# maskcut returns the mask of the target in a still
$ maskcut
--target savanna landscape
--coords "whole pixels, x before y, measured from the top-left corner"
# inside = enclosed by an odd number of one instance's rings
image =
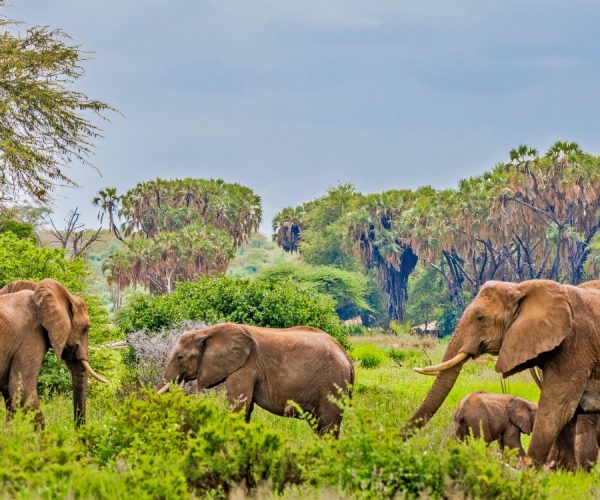
[[[361,189],[351,182],[313,186],[314,196],[268,214],[261,185],[192,172],[154,176],[132,166],[136,181],[114,185],[90,176],[76,182],[71,167],[93,171],[92,154],[120,110],[79,90],[88,53],[61,29],[18,23],[0,0],[0,385],[5,403],[0,411],[0,496],[7,498],[592,498],[600,496],[598,437],[600,341],[600,175],[600,156],[573,141],[558,138],[541,148],[518,144],[471,175],[459,175],[446,187],[385,182],[379,192]],[[465,439],[458,439],[454,413],[464,397],[477,391],[516,396],[537,404],[535,422],[515,428],[526,454],[467,430]],[[92,185],[94,197],[62,214],[55,206],[58,193]]]

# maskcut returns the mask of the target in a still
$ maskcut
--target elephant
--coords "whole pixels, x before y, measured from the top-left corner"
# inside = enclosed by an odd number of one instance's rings
[[[518,397],[506,394],[496,394],[483,391],[476,391],[464,397],[455,411],[452,420],[452,434],[458,438],[463,440],[471,434],[477,438],[483,434],[484,441],[489,444],[493,441],[498,441],[500,446],[519,450],[519,456],[523,456],[525,452],[521,444],[521,434],[531,434],[537,411],[537,404]]]
[[[232,323],[220,323],[207,328],[186,332],[179,338],[168,359],[163,374],[164,385],[158,392],[166,391],[171,381],[185,382],[196,380],[198,390],[210,388],[224,382],[227,397],[232,407],[238,411],[245,410],[245,419],[249,421],[255,404],[276,415],[291,417],[300,417],[293,403],[316,419],[316,431],[320,434],[331,432],[338,437],[342,418],[342,409],[330,398],[338,396],[338,390],[350,396],[350,389],[354,381],[354,370],[351,360],[341,345],[325,332],[315,328],[303,326],[281,329],[261,327]]]
[[[24,280],[12,282],[0,289],[0,386],[9,417],[20,406],[31,408],[36,412],[35,422],[38,427],[44,427],[44,420],[39,407],[39,399],[37,385],[43,359],[48,349],[52,347],[58,358],[65,362],[72,376],[73,390],[74,422],[77,427],[85,421],[88,374],[100,381],[106,383],[90,366],[88,358],[88,333],[90,321],[86,305],[83,299],[70,293],[61,283],[52,279],[44,279],[38,283]]]
[[[540,466],[544,465],[554,442],[564,452],[559,465],[569,469],[576,468],[575,443],[577,421],[581,416],[577,411],[584,392],[593,395],[600,391],[600,369],[596,369],[600,362],[600,294],[595,289],[565,285],[549,280],[536,279],[517,283],[490,281],[484,284],[473,301],[466,309],[446,350],[441,364],[424,368],[416,368],[418,372],[436,376],[436,380],[421,405],[412,416],[405,429],[407,433],[426,424],[442,404],[455,382],[465,362],[486,353],[498,356],[495,366],[496,371],[507,377],[528,368],[540,367],[544,375],[536,419],[525,463]]]

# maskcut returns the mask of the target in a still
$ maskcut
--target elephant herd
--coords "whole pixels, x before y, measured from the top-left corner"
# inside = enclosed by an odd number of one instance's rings
[[[520,433],[531,433],[531,440],[524,463],[541,466],[551,461],[558,466],[570,469],[588,466],[596,460],[600,398],[600,281],[586,283],[577,287],[546,280],[529,280],[518,284],[493,281],[486,282],[464,313],[447,348],[441,364],[415,370],[437,377],[423,402],[403,429],[405,437],[426,424],[438,410],[455,383],[463,365],[470,359],[486,353],[498,356],[494,368],[505,377],[532,367],[541,370],[541,395],[537,405],[512,396],[477,392],[464,398],[453,418],[454,433],[459,437],[482,432],[485,441],[498,440],[503,445],[519,449],[521,454]],[[255,404],[277,415],[293,417],[305,412],[315,418],[317,432],[339,432],[343,412],[332,399],[349,394],[354,381],[354,368],[347,354],[340,344],[324,332],[310,327],[275,329],[224,323],[182,334],[171,352],[163,373],[164,385],[158,392],[167,391],[171,382],[184,383],[196,379],[198,390],[224,383],[227,397],[234,408],[244,411],[248,421]],[[21,404],[35,409],[38,424],[43,425],[37,392],[37,381],[45,353],[51,346],[71,371],[73,382],[74,415],[76,426],[84,422],[87,381],[88,375],[105,382],[90,366],[88,356],[88,332],[90,321],[84,301],[71,293],[57,281],[46,279],[40,282],[16,281],[0,289],[0,385],[9,413]]]

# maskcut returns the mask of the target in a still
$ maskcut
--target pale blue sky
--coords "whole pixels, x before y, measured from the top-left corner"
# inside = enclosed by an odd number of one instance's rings
[[[158,176],[220,177],[250,186],[263,197],[265,232],[278,209],[314,198],[338,182],[351,182],[366,192],[430,184],[436,187],[453,187],[461,177],[477,174],[506,158],[509,149],[523,142],[542,150],[558,139],[574,140],[587,150],[598,154],[600,103],[600,46],[597,28],[600,24],[600,5],[594,1],[394,1],[270,0],[150,1],[14,0],[6,15],[31,23],[61,27],[94,55],[78,88],[115,106],[124,114],[103,125],[105,138],[98,141],[94,162],[104,177],[85,167],[75,166],[72,173],[83,189],[57,191],[56,210],[58,218],[78,204],[88,223],[94,223],[96,211],[89,202],[100,187],[115,186],[123,191],[140,181]]]

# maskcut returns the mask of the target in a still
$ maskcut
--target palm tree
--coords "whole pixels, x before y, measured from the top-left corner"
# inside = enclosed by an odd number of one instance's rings
[[[102,224],[105,214],[108,214],[109,222],[109,234],[113,233],[119,240],[123,241],[119,231],[115,223],[115,217],[122,199],[118,196],[116,188],[108,187],[99,191],[97,196],[92,200],[92,204],[100,208],[98,215],[98,219]]]

